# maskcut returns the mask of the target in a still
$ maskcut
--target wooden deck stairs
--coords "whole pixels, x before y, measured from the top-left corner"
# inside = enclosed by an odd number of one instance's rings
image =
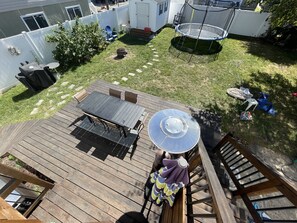
[[[10,149],[11,149],[13,145],[18,143],[20,141],[27,135],[43,122],[43,120],[34,120],[30,121],[24,122],[5,126],[0,129],[0,156],[4,154]]]

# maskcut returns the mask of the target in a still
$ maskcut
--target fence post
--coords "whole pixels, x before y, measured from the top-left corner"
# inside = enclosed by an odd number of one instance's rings
[[[43,58],[44,58],[42,53],[40,52],[38,48],[35,44],[33,40],[29,35],[27,32],[23,31],[22,34],[24,38],[28,43],[30,46],[32,50],[33,55],[37,58],[36,59],[39,63],[43,63],[44,62]]]

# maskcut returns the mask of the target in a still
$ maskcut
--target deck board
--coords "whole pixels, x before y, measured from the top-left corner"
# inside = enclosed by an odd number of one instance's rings
[[[135,152],[131,158],[131,151],[126,151],[113,144],[99,137],[77,128],[84,113],[76,107],[76,102],[73,100],[49,119],[44,120],[15,145],[10,152],[21,160],[55,181],[55,186],[44,198],[37,209],[32,213],[32,217],[37,218],[45,222],[88,222],[109,221],[114,222],[120,219],[120,222],[139,222],[135,216],[131,213],[140,211],[144,202],[144,185],[150,172],[154,157],[154,150],[147,132],[147,125],[149,120],[155,112],[168,108],[175,108],[189,113],[189,109],[185,105],[164,100],[158,97],[107,83],[102,81],[98,81],[86,90],[90,93],[94,90],[108,94],[108,89],[112,88],[123,91],[128,90],[138,94],[138,104],[145,107],[148,117],[145,123],[145,127],[140,135]],[[160,214],[160,208],[154,205],[149,215],[149,222],[157,222]],[[144,215],[149,211],[146,207]]]

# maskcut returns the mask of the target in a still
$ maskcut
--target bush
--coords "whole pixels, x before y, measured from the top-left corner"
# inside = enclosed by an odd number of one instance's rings
[[[60,64],[61,68],[68,69],[77,66],[88,61],[96,54],[100,53],[106,48],[107,44],[101,30],[99,28],[98,23],[92,23],[87,25],[80,23],[78,19],[76,19],[75,24],[72,29],[67,29],[61,24],[58,25],[58,29],[53,32],[55,33],[46,37],[46,41],[54,43],[57,43],[56,49],[53,51],[54,57]]]

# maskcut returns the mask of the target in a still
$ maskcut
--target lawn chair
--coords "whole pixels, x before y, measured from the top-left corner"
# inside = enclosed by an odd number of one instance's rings
[[[106,40],[110,42],[114,41],[117,37],[117,34],[116,33],[112,31],[110,26],[106,26],[105,28],[106,36]]]
[[[123,92],[110,88],[109,91],[109,95],[115,97],[119,98],[120,100],[121,98],[121,93]]]
[[[132,92],[126,91],[125,92],[125,100],[131,102],[131,103],[135,103],[136,104],[137,103],[137,99],[138,95]]]

